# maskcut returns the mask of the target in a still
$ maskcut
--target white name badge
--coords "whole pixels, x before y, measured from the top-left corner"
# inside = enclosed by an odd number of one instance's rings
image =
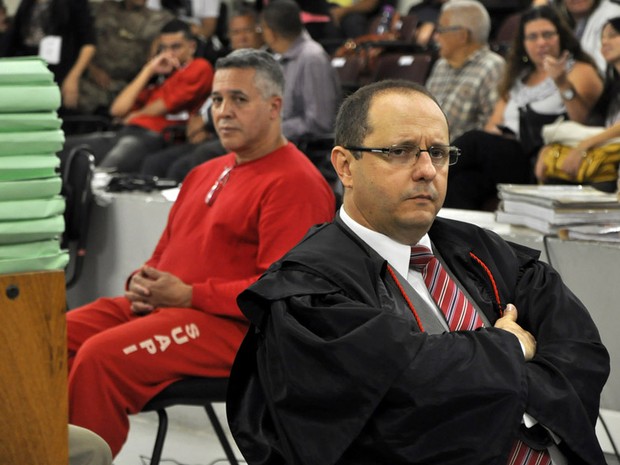
[[[62,38],[59,36],[45,36],[41,41],[39,47],[39,56],[49,64],[55,65],[60,62],[62,42]]]

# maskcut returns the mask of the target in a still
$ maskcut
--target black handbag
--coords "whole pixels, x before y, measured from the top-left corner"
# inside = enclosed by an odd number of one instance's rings
[[[520,141],[524,152],[528,157],[532,157],[536,156],[539,150],[544,144],[542,133],[542,126],[556,122],[559,118],[568,119],[567,113],[555,114],[549,114],[539,113],[535,111],[528,104],[523,107],[519,107],[519,125]]]

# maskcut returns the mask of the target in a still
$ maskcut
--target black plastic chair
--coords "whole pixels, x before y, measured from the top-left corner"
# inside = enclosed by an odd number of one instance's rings
[[[157,412],[159,419],[158,429],[150,463],[150,465],[159,465],[168,427],[168,419],[166,408],[178,405],[200,406],[204,408],[228,460],[231,465],[239,465],[238,461],[234,454],[233,449],[213,408],[212,403],[217,402],[225,402],[228,382],[228,378],[187,378],[173,383],[148,402],[142,410],[143,412],[152,411]]]
[[[383,53],[377,60],[377,66],[373,81],[380,81],[386,79],[403,79],[412,81],[424,85],[432,67],[433,61],[433,56],[429,53],[415,53],[411,54],[405,53]]]
[[[91,185],[95,166],[95,158],[87,146],[79,146],[72,149],[65,159],[61,160],[62,194],[65,198],[66,205],[64,214],[65,224],[65,231],[61,240],[61,246],[70,250],[70,259],[66,274],[66,287],[70,288],[76,283],[81,273],[86,253],[87,239],[91,212],[93,201],[93,194]]]

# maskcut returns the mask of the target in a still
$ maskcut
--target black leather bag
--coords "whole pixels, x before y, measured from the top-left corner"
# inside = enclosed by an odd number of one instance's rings
[[[544,125],[550,124],[556,122],[559,118],[568,119],[567,113],[555,114],[545,114],[534,111],[529,105],[519,108],[519,123],[520,141],[522,145],[524,153],[529,157],[534,157],[544,144],[542,134],[542,129]]]

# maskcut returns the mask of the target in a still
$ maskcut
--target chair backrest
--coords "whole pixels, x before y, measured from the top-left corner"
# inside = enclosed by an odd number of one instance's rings
[[[413,14],[408,14],[410,15],[405,15],[400,18],[401,24],[399,35],[399,40],[406,42],[415,43],[417,24],[418,26],[418,19],[417,15]]]
[[[413,81],[418,83],[424,85],[430,71],[433,60],[431,53],[415,53],[411,54],[395,53],[386,53],[379,56],[377,60],[375,75],[373,80],[378,81],[388,79],[403,79]]]
[[[365,68],[365,59],[356,54],[351,54],[351,55],[332,58],[331,63],[332,67],[337,71],[342,89],[345,94],[350,93],[350,90],[356,90],[360,85],[359,79],[361,74]]]
[[[65,198],[66,206],[64,215],[65,223],[65,231],[62,238],[61,245],[71,251],[69,268],[71,272],[67,278],[67,287],[71,287],[77,280],[81,271],[83,261],[86,251],[87,237],[93,198],[93,194],[91,185],[95,166],[95,159],[88,146],[78,146],[71,150],[65,159],[61,160],[61,174],[63,183],[62,194]]]
[[[505,18],[500,25],[490,42],[490,48],[497,53],[505,57],[508,53],[515,37],[516,37],[518,31],[521,13],[514,13]]]

